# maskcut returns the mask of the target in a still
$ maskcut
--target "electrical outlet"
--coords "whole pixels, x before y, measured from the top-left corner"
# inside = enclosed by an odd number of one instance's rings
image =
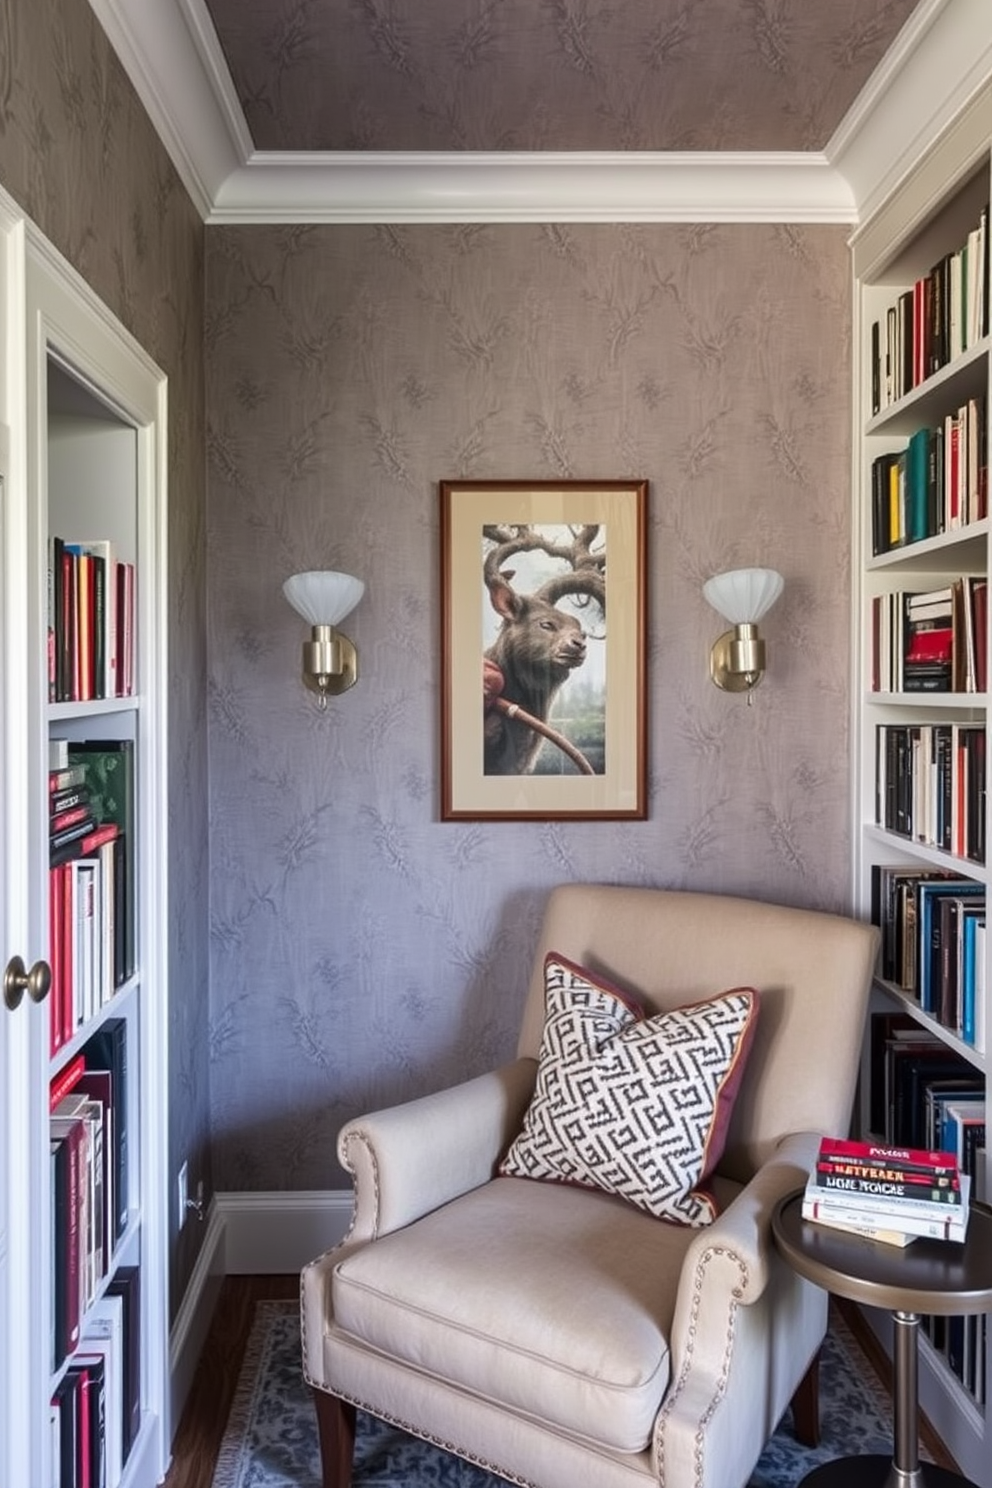
[[[181,1229],[185,1225],[187,1217],[188,1185],[188,1161],[182,1164],[178,1176],[178,1228]]]

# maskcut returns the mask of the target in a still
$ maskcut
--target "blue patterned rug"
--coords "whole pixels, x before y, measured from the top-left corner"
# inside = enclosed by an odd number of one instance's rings
[[[313,1404],[300,1370],[299,1311],[296,1302],[259,1302],[213,1482],[213,1488],[320,1488],[319,1455]],[[833,1312],[820,1368],[821,1445],[809,1451],[794,1440],[789,1411],[768,1444],[752,1476],[750,1488],[793,1488],[807,1472],[821,1463],[852,1452],[891,1453],[891,1415],[883,1387],[841,1318]],[[353,1488],[506,1488],[504,1480],[359,1412]]]

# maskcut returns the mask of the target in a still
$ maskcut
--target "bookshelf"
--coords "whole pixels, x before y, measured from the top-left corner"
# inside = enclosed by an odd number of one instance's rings
[[[988,331],[988,207],[992,182],[992,93],[987,89],[975,98],[852,239],[855,291],[854,779],[854,900],[857,911],[883,925],[883,949],[870,1005],[856,1118],[861,1134],[904,1145],[939,1146],[956,1136],[977,1193],[989,1196],[992,1171],[979,1117],[985,1102],[992,1001],[992,943],[984,927],[991,852],[987,788],[990,529],[988,498],[988,409],[992,347]],[[921,1405],[970,1480],[992,1486],[992,1357],[985,1319],[934,1319],[925,1324],[920,1360]],[[891,1350],[891,1322],[881,1313],[868,1319]],[[969,265],[979,267],[980,303],[968,294]]]
[[[5,773],[2,816],[7,847],[2,865],[4,952],[52,966],[52,986],[45,1000],[2,1009],[0,1108],[7,1139],[0,1161],[0,1482],[73,1484],[70,1417],[80,1432],[82,1403],[102,1390],[106,1488],[152,1488],[168,1465],[167,940],[166,921],[165,378],[48,243],[0,200],[0,328],[3,356],[0,400],[0,471],[6,502],[2,535]],[[53,851],[55,815],[63,847]]]

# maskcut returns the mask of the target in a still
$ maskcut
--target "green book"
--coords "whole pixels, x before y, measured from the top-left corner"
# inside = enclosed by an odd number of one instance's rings
[[[69,763],[83,765],[90,797],[90,811],[98,824],[113,823],[118,825],[122,871],[115,875],[116,910],[115,922],[120,928],[120,945],[115,947],[116,981],[118,985],[134,974],[136,963],[135,932],[135,863],[136,859],[135,814],[134,741],[129,739],[111,740],[69,741]]]
[[[914,432],[908,443],[906,467],[907,499],[906,505],[907,527],[906,537],[908,542],[919,541],[931,535],[928,520],[929,452],[930,433],[926,427]]]

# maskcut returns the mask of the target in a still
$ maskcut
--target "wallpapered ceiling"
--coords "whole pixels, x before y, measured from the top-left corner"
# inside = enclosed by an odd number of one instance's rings
[[[627,0],[619,5],[580,0],[206,0],[257,149],[291,150],[797,150],[823,147],[912,10],[916,0]]]
[[[842,228],[594,226],[216,228],[207,238],[208,575],[211,894],[211,1120],[220,1189],[328,1188],[341,1184],[333,1143],[345,1117],[474,1074],[512,1056],[529,961],[546,889],[561,880],[591,879],[721,890],[840,910],[848,900],[849,260]],[[650,819],[642,823],[438,822],[438,480],[445,478],[645,478],[650,482],[649,601]],[[757,560],[784,572],[786,593],[765,622],[770,667],[752,707],[709,683],[707,646],[723,627],[700,593],[710,573]],[[343,627],[359,646],[360,682],[321,714],[298,678],[305,628],[280,591],[292,571],[338,566],[367,580],[367,595]]]
[[[170,1152],[190,1156],[191,1172],[211,1186],[207,1096],[207,875],[204,573],[203,227],[102,31],[84,0],[6,0],[0,7],[0,181],[168,375],[169,771],[169,930]],[[199,1238],[188,1226],[172,1254],[171,1292],[174,1309],[182,1298]]]

